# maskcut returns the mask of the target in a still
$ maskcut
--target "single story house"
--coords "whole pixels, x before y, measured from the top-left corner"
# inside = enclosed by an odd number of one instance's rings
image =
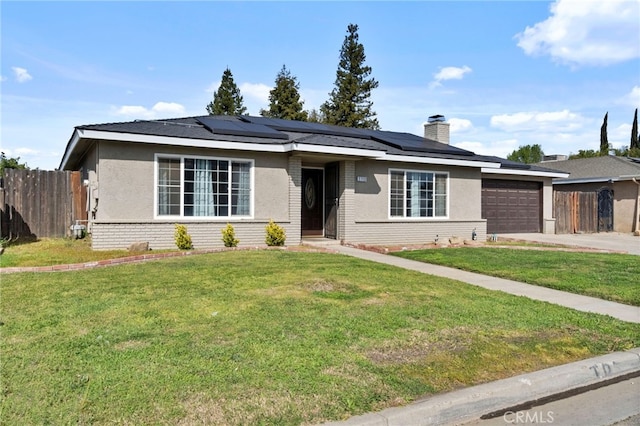
[[[640,158],[609,156],[567,160],[566,159],[545,161],[537,165],[569,173],[569,177],[555,178],[552,182],[556,200],[555,213],[556,219],[564,216],[570,218],[567,222],[576,221],[581,222],[558,227],[558,233],[585,232],[603,232],[612,231],[624,233],[634,232],[638,221],[640,197]],[[571,203],[564,201],[573,194],[575,202]],[[594,218],[589,220],[589,215]]]
[[[88,190],[88,225],[94,249],[126,248],[132,242],[147,241],[152,249],[174,248],[174,224],[185,224],[196,248],[222,247],[221,230],[228,222],[233,225],[241,245],[264,244],[265,226],[271,219],[286,229],[287,245],[298,245],[305,236],[315,236],[336,239],[346,243],[397,244],[425,243],[456,236],[465,239],[485,240],[487,233],[514,232],[555,232],[552,210],[552,178],[567,177],[566,173],[477,154],[449,145],[449,125],[442,116],[433,116],[425,126],[425,137],[406,133],[348,128],[322,124],[249,116],[200,116],[194,117],[86,125],[75,127],[59,166],[63,170],[81,170]]]

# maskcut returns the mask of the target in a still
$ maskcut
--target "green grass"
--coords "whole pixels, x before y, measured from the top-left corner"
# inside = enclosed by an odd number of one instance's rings
[[[427,394],[442,392],[640,345],[640,326],[426,275],[335,254],[266,250],[262,251],[233,251],[65,273],[21,273],[1,276],[0,325],[0,416],[3,424],[285,424],[318,423],[406,403]]]
[[[447,266],[465,270],[537,285],[632,305],[640,306],[640,257],[632,255],[605,253],[588,253],[536,250],[518,250],[498,248],[446,248],[448,249],[408,251],[393,253],[398,256],[419,261]]]
[[[43,239],[32,242],[28,242],[16,244],[11,244],[5,248],[4,254],[0,256],[0,267],[19,267],[48,266],[63,264],[82,263],[117,258],[141,254],[122,250],[93,251],[91,248],[91,243],[90,239],[82,239],[78,240],[70,239],[57,238],[53,239]],[[168,251],[167,249],[159,252]]]

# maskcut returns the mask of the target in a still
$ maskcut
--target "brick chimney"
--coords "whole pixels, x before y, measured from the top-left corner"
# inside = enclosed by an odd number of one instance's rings
[[[428,118],[428,122],[424,124],[424,138],[427,139],[434,140],[441,143],[449,144],[450,138],[450,124],[446,122],[445,116],[441,115],[433,115]]]

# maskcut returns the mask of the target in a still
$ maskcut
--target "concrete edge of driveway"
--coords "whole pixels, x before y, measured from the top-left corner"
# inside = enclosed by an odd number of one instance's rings
[[[496,381],[426,398],[403,407],[394,407],[375,413],[370,413],[353,417],[345,421],[325,423],[323,425],[344,426],[446,425],[459,425],[483,418],[502,416],[506,413],[519,411],[630,378],[640,376],[640,347],[626,351],[613,353]]]

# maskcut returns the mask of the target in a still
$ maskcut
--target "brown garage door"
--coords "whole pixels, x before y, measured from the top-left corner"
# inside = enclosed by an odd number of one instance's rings
[[[512,233],[541,232],[541,184],[537,182],[515,181],[491,179],[483,179],[482,186],[482,218],[487,220],[487,233]]]

